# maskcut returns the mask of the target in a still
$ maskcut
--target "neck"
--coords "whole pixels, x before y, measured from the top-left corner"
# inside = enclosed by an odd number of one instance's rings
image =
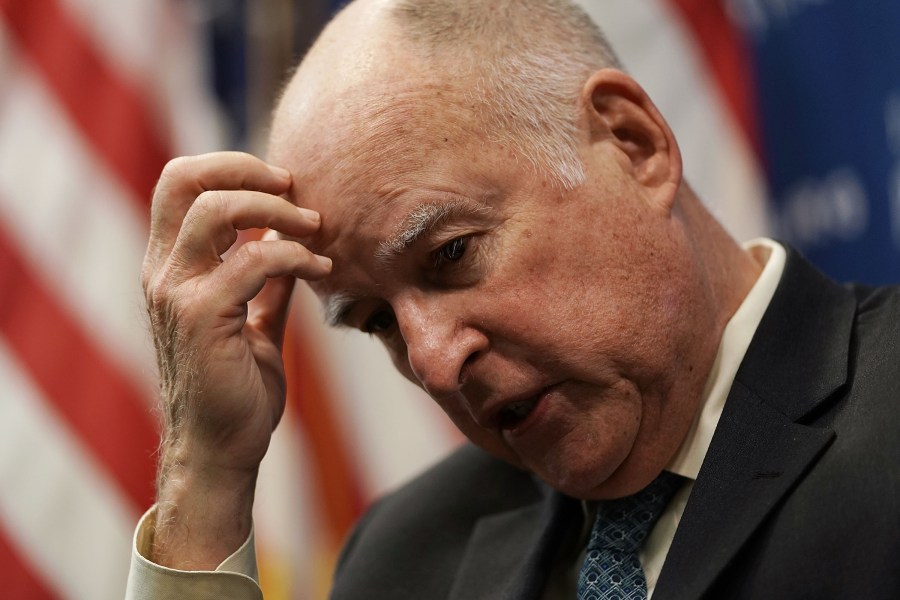
[[[721,337],[722,330],[743,301],[758,278],[765,264],[765,256],[743,249],[710,213],[685,183],[678,206],[687,231],[691,232],[690,240],[696,262],[699,266],[710,306],[715,316],[717,339]]]

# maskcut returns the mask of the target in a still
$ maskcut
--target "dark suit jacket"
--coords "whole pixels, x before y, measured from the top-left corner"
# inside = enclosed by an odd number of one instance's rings
[[[710,598],[799,599],[900,599],[900,292],[896,290],[838,286],[789,250],[785,274],[741,365],[658,581],[653,600]],[[572,540],[581,526],[579,503],[472,447],[465,447],[408,485],[376,504],[362,520],[346,545],[337,570],[333,598],[459,599],[539,599],[548,572],[561,552],[571,552]]]

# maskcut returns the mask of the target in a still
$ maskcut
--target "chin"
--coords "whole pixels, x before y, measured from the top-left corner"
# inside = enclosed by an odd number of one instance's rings
[[[601,464],[597,461],[582,465],[577,465],[570,463],[561,468],[545,469],[532,469],[537,475],[549,485],[564,494],[578,499],[589,500],[598,500],[616,497],[615,493],[607,491],[609,481],[615,478],[615,469],[607,465]]]

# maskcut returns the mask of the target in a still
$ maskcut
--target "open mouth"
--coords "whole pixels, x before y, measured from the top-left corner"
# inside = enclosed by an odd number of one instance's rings
[[[536,395],[530,398],[509,404],[501,409],[497,417],[497,422],[500,429],[513,429],[528,417],[534,409],[540,399],[540,395]]]

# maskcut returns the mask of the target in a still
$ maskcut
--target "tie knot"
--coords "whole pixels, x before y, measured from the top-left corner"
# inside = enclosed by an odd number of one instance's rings
[[[641,547],[650,530],[684,479],[680,476],[664,471],[646,487],[634,495],[601,503],[599,507],[588,545],[588,550],[606,548],[629,552],[635,552]]]

